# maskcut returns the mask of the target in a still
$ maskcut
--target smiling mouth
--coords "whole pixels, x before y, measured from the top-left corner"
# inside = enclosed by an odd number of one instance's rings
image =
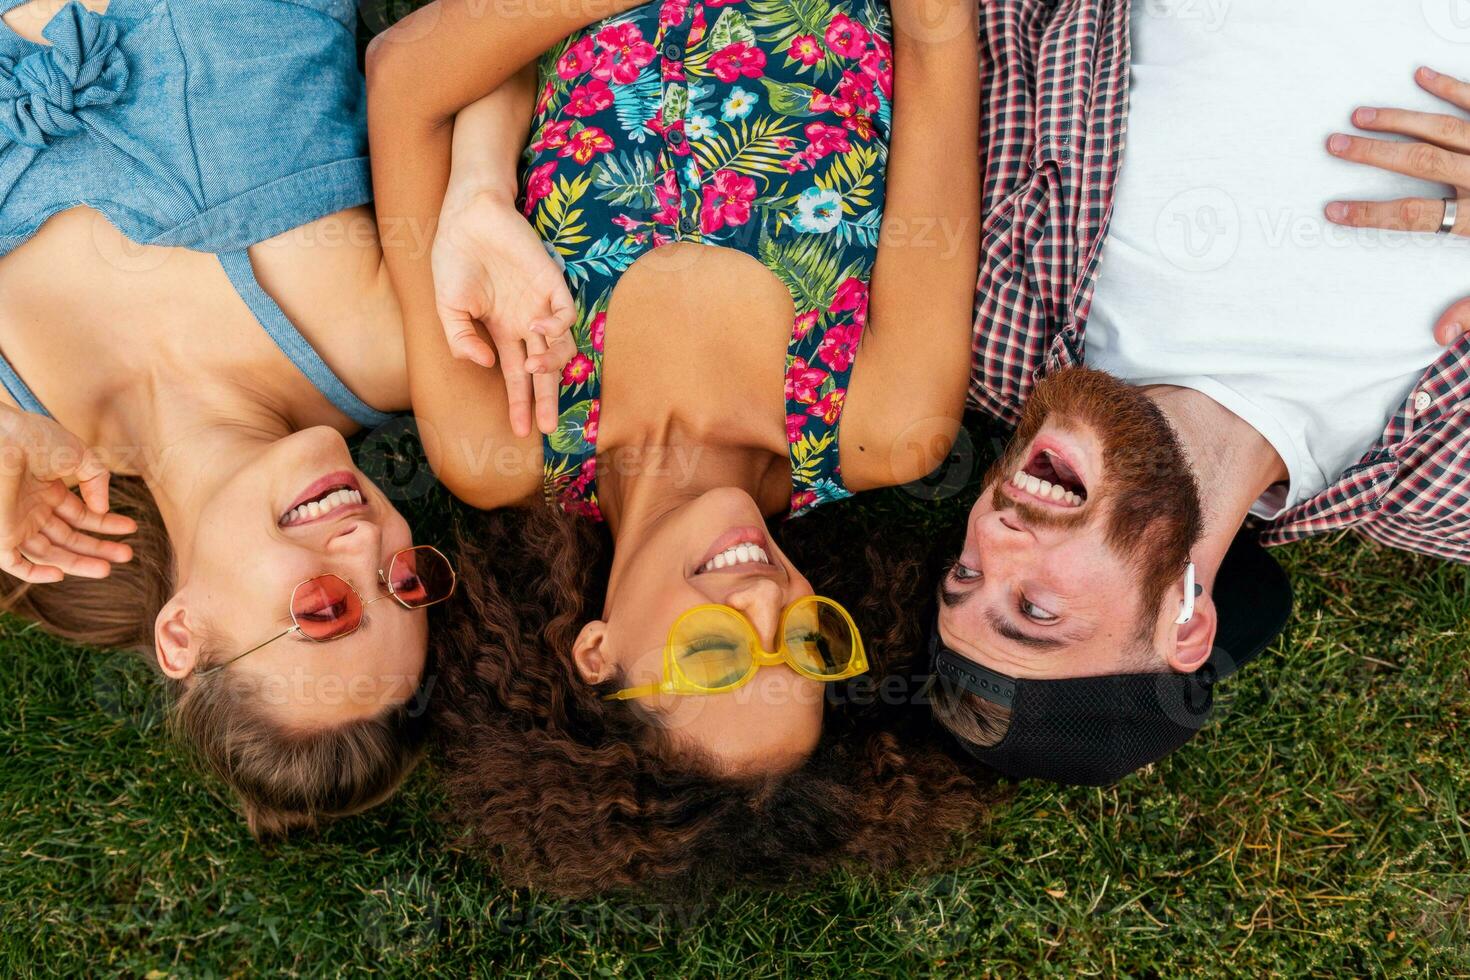
[[[772,571],[775,567],[770,558],[767,539],[763,530],[755,527],[735,529],[722,535],[714,544],[694,573],[698,575],[725,570]]]
[[[721,569],[749,565],[763,565],[768,567],[772,565],[766,550],[758,545],[741,544],[728,549],[718,554],[699,569],[697,575]]]
[[[280,517],[278,524],[283,528],[300,526],[325,519],[349,508],[362,507],[366,501],[356,480],[349,474],[335,474],[317,482]]]
[[[1081,508],[1087,501],[1087,488],[1075,469],[1058,453],[1049,449],[1038,449],[1032,456],[1029,462],[1009,478],[1009,484],[1013,487],[1052,505],[1073,509]]]

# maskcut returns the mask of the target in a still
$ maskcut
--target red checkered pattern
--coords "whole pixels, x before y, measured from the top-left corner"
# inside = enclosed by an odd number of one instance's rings
[[[1130,0],[980,0],[984,175],[982,252],[977,286],[970,405],[1013,426],[1036,380],[1047,372],[1083,362],[1085,328],[1112,209],[1127,124],[1130,53]],[[1328,489],[1261,528],[1263,543],[1276,545],[1352,528],[1385,545],[1461,562],[1470,562],[1470,337],[1464,337],[1432,366],[1368,454]]]

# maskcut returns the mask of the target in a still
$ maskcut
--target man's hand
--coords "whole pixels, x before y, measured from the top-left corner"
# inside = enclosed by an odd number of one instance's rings
[[[570,329],[575,317],[575,306],[558,264],[550,257],[538,235],[506,195],[484,191],[457,192],[452,184],[445,199],[432,252],[432,265],[437,309],[452,355],[488,367],[499,361],[508,391],[511,429],[521,437],[532,432],[533,402],[536,427],[547,434],[557,426],[560,371],[576,352]],[[481,326],[488,334],[494,348],[480,334]]]
[[[1409,137],[1413,142],[1392,141],[1337,134],[1329,138],[1328,151],[1339,158],[1453,187],[1459,211],[1451,234],[1470,238],[1470,123],[1460,114],[1437,114],[1387,108],[1364,108],[1355,111],[1351,121],[1361,130]],[[1439,231],[1448,207],[1442,198],[1409,198],[1391,201],[1335,201],[1326,206],[1326,218],[1334,223],[1351,227],[1433,233]],[[1470,112],[1470,84],[1423,67],[1416,72],[1415,81],[1427,91],[1464,112]],[[1448,347],[1470,330],[1470,299],[1452,306],[1435,326],[1435,339]]]
[[[96,454],[49,417],[0,408],[0,570],[29,583],[53,583],[69,575],[87,578],[106,578],[113,564],[130,560],[133,552],[125,543],[98,539],[95,534],[118,535],[136,532],[136,523],[125,516],[109,513],[109,473]],[[68,479],[77,482],[81,497],[67,489]]]

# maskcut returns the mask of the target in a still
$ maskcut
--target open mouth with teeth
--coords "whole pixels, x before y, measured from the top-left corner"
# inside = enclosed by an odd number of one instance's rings
[[[765,549],[757,544],[739,544],[726,549],[716,555],[699,568],[700,574],[721,569],[746,565],[761,565],[768,566],[772,564]]]
[[[696,575],[727,570],[756,571],[769,572],[775,569],[768,550],[769,541],[763,529],[754,526],[731,529],[718,537],[700,560],[694,571]]]
[[[279,519],[279,526],[285,528],[315,522],[346,508],[363,506],[364,502],[363,494],[354,481],[335,479],[320,488],[314,488],[308,492],[310,496],[299,501]]]
[[[1076,470],[1058,453],[1049,449],[1040,449],[1032,453],[1030,461],[1008,479],[1011,486],[1043,501],[1060,507],[1081,508],[1087,500],[1087,488]]]

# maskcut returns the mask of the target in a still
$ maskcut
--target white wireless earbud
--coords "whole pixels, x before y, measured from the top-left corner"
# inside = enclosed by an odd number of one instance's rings
[[[1179,625],[1184,625],[1189,623],[1193,618],[1197,596],[1199,591],[1196,584],[1196,566],[1191,560],[1186,566],[1184,587],[1184,598],[1181,604],[1181,612],[1174,624]]]

